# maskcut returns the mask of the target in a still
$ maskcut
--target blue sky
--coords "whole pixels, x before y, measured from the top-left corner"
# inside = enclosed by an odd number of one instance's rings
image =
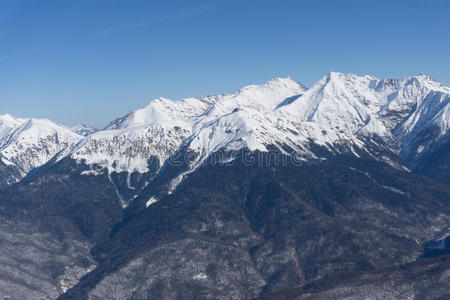
[[[101,127],[118,116],[143,106],[155,97],[179,98],[232,92],[245,85],[265,82],[271,78],[291,76],[308,87],[330,71],[361,74],[370,74],[380,77],[403,77],[424,72],[450,86],[450,1],[382,1],[219,0],[87,1],[35,1],[1,0],[0,5],[0,114],[7,113],[21,117],[46,117],[67,125],[81,123]]]

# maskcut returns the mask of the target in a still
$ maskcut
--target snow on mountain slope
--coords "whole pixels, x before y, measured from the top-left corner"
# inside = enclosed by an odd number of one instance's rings
[[[145,107],[129,113],[126,115],[110,123],[105,129],[122,129],[138,127],[145,125],[159,124],[164,127],[184,126],[185,125],[189,126],[190,122],[189,119],[201,114],[209,107],[210,101],[206,98],[190,98],[177,101],[164,98],[158,98],[150,102],[146,107]]]
[[[304,94],[306,90],[303,86],[289,78],[277,78],[259,86],[251,86],[245,87],[235,94],[221,97],[212,103],[211,107],[204,114],[200,120],[194,124],[190,145],[192,149],[199,151],[204,151],[211,153],[220,149],[225,148],[229,150],[237,150],[243,147],[247,147],[252,150],[265,150],[265,146],[271,144],[278,140],[275,136],[280,133],[280,126],[276,126],[281,120],[277,119],[275,112],[277,108],[283,106],[288,101],[292,101]]]
[[[0,158],[3,164],[16,168],[21,175],[14,178],[9,178],[8,182],[18,181],[34,168],[42,165],[48,161],[63,149],[74,146],[82,137],[63,126],[46,119],[16,119],[8,115],[1,117],[2,121],[1,129],[2,131],[2,136],[0,144]]]
[[[381,104],[379,98],[370,89],[372,82],[376,80],[374,77],[368,76],[361,77],[359,76],[346,75],[332,72],[318,82],[300,98],[279,110],[298,117],[302,122],[306,122],[318,124],[322,128],[331,132],[346,134],[354,134],[370,121],[370,116],[374,114]],[[376,133],[383,134],[383,129],[376,126],[372,126]]]
[[[69,128],[76,133],[83,136],[87,136],[99,130],[93,127],[87,126],[83,124],[79,124]]]
[[[94,164],[106,168],[110,172],[138,172],[143,173],[148,171],[148,160],[157,158],[160,165],[176,151],[181,143],[189,134],[187,129],[175,126],[167,128],[158,124],[150,124],[146,126],[134,127],[125,129],[107,130],[100,131],[87,137],[83,140],[70,152],[60,156],[59,159],[63,158],[66,154],[77,160],[83,161],[87,164]]]
[[[163,98],[159,98],[152,101],[145,107],[130,113],[110,123],[104,130],[93,134],[83,140],[78,146],[68,153],[63,154],[88,164],[95,164],[105,168],[110,172],[136,172],[147,172],[147,161],[153,157],[157,158],[160,166],[184,144],[191,142],[194,137],[205,137],[202,141],[208,144],[207,154],[212,149],[219,149],[221,145],[225,145],[227,139],[232,142],[231,136],[222,122],[232,124],[236,118],[230,116],[241,115],[241,123],[233,125],[241,134],[245,129],[245,123],[252,119],[245,116],[250,111],[264,119],[264,114],[272,111],[278,105],[290,97],[301,95],[306,90],[303,86],[288,78],[272,80],[265,84],[248,86],[231,95],[223,95],[195,98],[188,98],[177,101]],[[226,138],[220,135],[210,141],[204,130],[218,122],[219,131],[225,129]],[[253,122],[251,127],[257,126],[257,122]]]
[[[306,124],[314,124],[329,134],[332,133],[333,140],[378,136],[391,146],[393,150],[405,157],[412,152],[411,143],[419,133],[435,127],[439,129],[439,133],[432,139],[427,140],[428,145],[448,133],[450,101],[450,88],[444,86],[425,75],[421,75],[400,79],[380,79],[370,76],[361,76],[331,72],[328,76],[324,77],[302,96],[292,103],[279,109],[289,118],[296,117]],[[317,136],[311,138],[321,139]]]
[[[371,76],[361,76],[331,72],[316,83],[308,90],[290,78],[277,78],[264,84],[247,86],[232,94],[174,100],[159,98],[152,101],[145,107],[129,113],[110,123],[105,129],[85,136],[73,149],[69,144],[59,155],[57,161],[68,156],[92,166],[106,169],[109,174],[113,172],[144,173],[148,171],[149,160],[157,158],[159,169],[172,155],[186,148],[197,154],[189,169],[175,180],[175,184],[202,163],[210,154],[220,150],[238,150],[244,148],[263,151],[274,146],[284,153],[289,149],[295,151],[302,159],[316,159],[321,157],[314,149],[316,145],[324,146],[332,152],[348,151],[356,155],[360,150],[370,152],[367,142],[381,143],[391,151],[409,160],[431,149],[435,143],[448,135],[450,124],[450,89],[425,75],[414,76],[402,79],[381,79]],[[17,126],[24,126],[24,120],[15,121],[4,117],[3,133]],[[39,163],[49,158],[57,149],[53,149],[47,156],[38,158]],[[73,140],[80,140],[78,134]]]
[[[1,148],[5,142],[6,144],[6,137],[9,135],[16,129],[26,121],[25,119],[17,118],[15,118],[8,114],[3,114],[5,115],[0,115],[0,146]]]
[[[382,140],[392,151],[405,157],[419,147],[425,150],[441,137],[448,133],[448,128],[450,105],[450,88],[444,86],[425,75],[421,75],[400,79],[379,79],[372,76],[361,76],[332,72],[297,97],[292,97],[282,105],[274,105],[276,101],[265,107],[257,106],[239,105],[242,101],[236,103],[232,112],[224,110],[212,116],[213,108],[195,128],[190,147],[201,153],[206,152],[202,157],[221,148],[232,150],[247,147],[252,150],[266,151],[266,145],[276,145],[282,152],[284,144],[306,157],[315,158],[309,146],[311,142],[324,146],[331,150],[342,149],[337,145],[344,145],[351,153],[355,147],[367,151],[365,143],[369,139]],[[433,128],[440,128],[433,138],[426,136],[420,145],[412,145],[418,135]],[[276,85],[280,90],[287,87]],[[222,102],[218,102],[215,107],[220,106]]]
[[[379,79],[372,76],[361,76],[332,72],[307,89],[290,78],[278,78],[261,85],[246,86],[233,94],[184,99],[178,101],[162,98],[155,99],[145,107],[129,113],[111,123],[103,130],[90,135],[70,151],[66,150],[60,158],[68,155],[77,160],[105,168],[110,172],[146,172],[149,158],[157,158],[160,166],[172,155],[184,146],[198,154],[191,166],[191,171],[203,162],[210,154],[222,149],[235,150],[246,148],[253,150],[267,151],[267,146],[276,146],[284,153],[287,146],[304,158],[318,158],[311,148],[311,143],[324,146],[333,151],[341,151],[343,145],[354,154],[356,148],[367,151],[365,142],[369,139],[381,140],[394,152],[406,157],[418,149],[424,151],[443,136],[448,134],[450,105],[449,101],[450,89],[425,75],[421,75],[400,79]],[[434,135],[430,138],[416,139],[433,128]]]
[[[152,101],[145,107],[130,113],[110,123],[106,128],[87,137],[75,148],[69,154],[72,158],[83,161],[88,164],[95,164],[105,168],[110,172],[138,172],[143,173],[148,171],[147,163],[150,158],[157,158],[160,165],[176,151],[184,140],[191,134],[192,123],[197,115],[201,114],[207,109],[209,104],[204,100],[193,98],[177,101],[161,98]]]

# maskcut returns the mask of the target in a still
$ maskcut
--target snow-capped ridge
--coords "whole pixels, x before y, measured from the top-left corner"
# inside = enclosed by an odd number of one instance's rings
[[[157,156],[162,163],[182,146],[187,145],[203,159],[215,151],[222,149],[233,150],[243,148],[265,151],[267,145],[277,145],[282,150],[281,145],[288,145],[293,149],[307,153],[309,141],[313,140],[317,144],[332,148],[335,143],[348,143],[364,148],[364,141],[368,138],[381,138],[395,151],[407,147],[408,134],[415,134],[417,127],[426,127],[438,123],[443,132],[448,132],[448,93],[443,93],[449,89],[424,74],[400,79],[379,79],[370,75],[361,76],[336,72],[330,72],[308,89],[291,78],[276,78],[259,85],[247,85],[233,94],[174,100],[160,97],[151,101],[144,107],[129,113],[110,123],[105,130],[93,134],[70,153],[75,157],[105,166],[110,171],[145,171],[145,168],[138,168],[148,159],[147,155]],[[129,147],[140,149],[144,156],[138,153],[128,156]],[[438,101],[430,98],[435,93],[444,97]],[[441,105],[432,104],[441,101]],[[113,151],[114,147],[122,151]],[[113,165],[122,167],[114,169]]]
[[[16,118],[12,116],[9,114],[2,114],[4,115],[0,115],[0,146],[5,143],[4,138],[8,135],[13,131],[23,124],[26,120],[21,118]]]
[[[48,141],[62,141],[66,148],[54,147],[50,154],[60,151],[55,161],[68,157],[105,170],[109,173],[115,172],[142,173],[148,172],[149,159],[157,159],[160,169],[170,157],[184,149],[197,153],[196,158],[177,182],[204,162],[212,153],[222,150],[237,150],[244,149],[264,151],[275,148],[288,155],[284,149],[291,149],[304,159],[325,159],[313,151],[315,146],[321,146],[333,153],[341,153],[345,151],[357,156],[363,151],[371,155],[368,143],[372,143],[399,155],[406,160],[432,149],[434,143],[449,134],[450,122],[450,89],[426,75],[422,74],[401,79],[382,79],[369,75],[360,75],[331,72],[307,89],[291,78],[276,78],[262,84],[246,86],[233,93],[202,97],[193,97],[176,100],[160,97],[150,101],[147,105],[124,115],[108,124],[105,129],[90,133],[83,137],[72,132],[74,128],[69,129],[47,120],[17,120],[9,116],[0,116],[0,133],[9,130],[9,136],[22,138],[33,128],[42,128],[32,135],[37,139],[27,138],[29,145],[39,144],[44,145],[40,137],[46,135]],[[1,127],[3,118],[10,125]],[[95,171],[83,174],[99,174]],[[44,156],[39,163],[47,160]]]
[[[20,118],[16,118],[9,114],[0,114],[0,124],[21,124],[26,119]]]
[[[275,78],[263,84],[246,86],[234,93],[229,95],[219,95],[203,97],[194,97],[184,98],[180,100],[174,100],[162,97],[157,98],[152,100],[144,107],[131,112],[111,122],[105,129],[120,129],[141,126],[147,124],[161,124],[162,126],[183,125],[183,122],[191,122],[191,119],[202,115],[215,104],[223,108],[226,106],[235,106],[240,105],[265,106],[272,109],[280,103],[280,99],[284,100],[286,98],[304,93],[305,87],[289,77],[287,78]],[[275,102],[270,98],[275,98]]]
[[[290,78],[278,78],[260,85],[247,86],[230,95],[220,95],[196,98],[192,97],[179,100],[173,100],[161,97],[150,101],[146,106],[131,112],[111,122],[104,130],[91,134],[70,151],[59,156],[58,160],[65,156],[70,156],[78,160],[82,160],[89,164],[97,164],[105,168],[110,172],[144,172],[148,169],[146,163],[150,156],[157,157],[160,162],[160,166],[183,145],[189,140],[193,141],[191,147],[195,146],[199,139],[207,141],[209,136],[205,134],[212,127],[218,129],[216,138],[207,142],[208,150],[204,153],[209,153],[210,148],[218,151],[218,147],[226,145],[236,147],[256,145],[251,130],[247,130],[247,135],[236,137],[234,142],[227,128],[240,128],[240,133],[244,132],[245,124],[249,122],[256,128],[257,124],[248,113],[260,114],[272,111],[275,106],[281,103],[287,98],[300,95],[305,91],[305,87]],[[257,145],[261,149],[261,142]]]
[[[64,149],[74,146],[82,137],[64,126],[47,119],[38,119],[34,118],[24,119],[19,119],[9,116],[5,117],[10,121],[12,120],[16,122],[5,135],[4,133],[0,141],[0,159],[7,165],[15,169],[11,178],[7,178],[6,181],[11,183],[19,180],[33,169],[46,163],[58,153]]]
[[[98,129],[84,124],[78,124],[69,128],[76,133],[83,136],[87,136],[97,131],[98,131]]]

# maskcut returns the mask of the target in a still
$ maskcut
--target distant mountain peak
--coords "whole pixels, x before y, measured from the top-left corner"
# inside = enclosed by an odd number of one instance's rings
[[[15,118],[9,115],[0,116],[0,160],[6,165],[0,167],[11,169],[6,173],[11,174],[7,179],[0,176],[0,187],[6,183],[9,184],[18,181],[33,169],[46,163],[58,153],[62,150],[75,145],[82,137],[64,126],[47,119],[40,119],[32,118],[24,119]],[[8,123],[4,122],[6,119]]]
[[[162,162],[182,145],[188,145],[202,157],[220,149],[237,149],[244,147],[265,151],[267,145],[286,145],[309,156],[308,144],[311,140],[320,145],[333,148],[336,143],[346,142],[364,148],[364,140],[377,136],[383,139],[396,151],[401,148],[408,147],[406,135],[414,136],[417,130],[412,128],[426,121],[408,121],[407,117],[415,114],[414,105],[423,101],[427,106],[429,93],[434,92],[441,93],[447,89],[424,76],[414,77],[417,83],[409,83],[408,79],[381,79],[368,75],[361,76],[336,72],[331,72],[308,89],[291,78],[274,78],[263,84],[245,86],[233,94],[174,100],[161,97],[151,101],[147,106],[132,112],[114,121],[107,127],[108,131],[92,135],[91,140],[99,139],[104,143],[109,139],[117,138],[130,139],[130,145],[146,140],[146,132],[152,132],[158,136],[159,142],[152,138],[149,147],[158,147],[164,143],[164,151],[154,152]],[[183,135],[173,140],[170,136],[175,127],[183,130]],[[114,164],[112,160],[102,156],[101,160],[109,165],[110,171]],[[393,130],[403,125],[403,131]],[[430,122],[434,122],[430,116],[425,116]],[[141,157],[142,163],[146,157]]]
[[[98,131],[98,129],[84,124],[78,124],[69,128],[76,133],[80,135],[85,136],[89,135],[97,131]]]
[[[14,117],[9,114],[0,114],[0,121],[5,122],[13,122],[18,120],[18,119]]]
[[[73,148],[74,143],[68,143],[68,148],[59,154],[58,159],[68,156],[105,168],[110,172],[146,172],[149,156],[157,157],[161,168],[169,157],[186,147],[198,155],[192,163],[192,168],[198,167],[213,151],[245,149],[267,151],[268,146],[278,148],[282,153],[288,147],[306,159],[318,159],[311,143],[336,152],[346,149],[353,153],[355,149],[369,151],[366,142],[372,139],[381,140],[392,152],[409,159],[427,151],[434,143],[447,134],[450,126],[450,89],[426,75],[420,75],[399,79],[380,79],[370,75],[359,75],[330,72],[308,89],[290,77],[273,79],[258,85],[248,85],[233,93],[202,97],[193,97],[176,100],[159,97],[149,102],[146,106],[128,113],[113,121],[102,131],[83,125],[74,126],[70,130],[77,133],[70,141],[80,141],[79,133],[86,137]],[[65,130],[49,120],[28,119],[16,119],[8,115],[2,115],[0,120],[7,120],[10,127],[0,126],[0,133],[9,134],[27,122],[53,129],[47,131],[68,137]],[[427,132],[432,134],[427,138]]]

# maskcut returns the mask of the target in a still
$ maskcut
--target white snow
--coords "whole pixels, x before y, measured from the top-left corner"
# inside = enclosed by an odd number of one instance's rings
[[[204,280],[208,279],[208,276],[207,275],[203,273],[200,273],[193,276],[194,281],[195,280]]]
[[[154,197],[151,197],[146,203],[146,208],[155,203],[159,201]]]
[[[0,156],[4,163],[19,163],[15,157],[26,156],[30,166],[36,166],[45,162],[63,148],[57,160],[69,156],[80,162],[104,168],[108,172],[147,172],[150,159],[158,160],[160,169],[174,153],[186,147],[198,155],[189,169],[173,181],[172,191],[191,172],[204,162],[211,154],[219,150],[238,150],[244,148],[252,150],[267,151],[267,145],[275,146],[284,154],[283,146],[288,146],[304,159],[324,159],[312,150],[311,141],[336,153],[348,152],[358,157],[364,151],[370,154],[367,144],[368,139],[383,145],[404,158],[425,153],[444,136],[448,134],[450,126],[450,89],[423,74],[402,79],[379,79],[370,75],[362,76],[332,72],[315,83],[309,90],[290,78],[277,78],[263,84],[247,86],[232,94],[175,100],[160,98],[150,101],[148,105],[114,120],[104,129],[82,137],[68,129],[46,120],[26,119],[17,119],[7,115],[0,115]],[[34,145],[51,150],[29,154],[23,153],[34,149]],[[405,168],[385,157],[373,155],[399,168]],[[431,137],[419,138],[428,130],[434,130]],[[31,167],[24,167],[25,174]],[[54,145],[57,136],[59,142]],[[95,173],[86,171],[86,175]]]
[[[247,149],[265,151],[267,145],[277,146],[283,153],[282,145],[287,145],[307,159],[322,159],[310,150],[310,140],[335,152],[341,153],[335,145],[344,145],[349,152],[359,157],[359,151],[366,151],[366,138],[380,137],[395,152],[405,156],[415,150],[409,148],[416,135],[424,129],[435,127],[441,129],[433,141],[447,134],[450,126],[450,89],[438,83],[425,74],[401,79],[379,79],[372,76],[362,76],[332,72],[316,83],[308,90],[290,78],[278,78],[261,85],[249,85],[232,94],[177,100],[159,98],[152,101],[145,107],[130,113],[110,123],[105,130],[97,132],[87,137],[69,153],[75,159],[102,166],[110,172],[146,172],[148,159],[152,157],[159,160],[161,168],[165,160],[185,146],[198,154],[190,169],[173,180],[173,190],[187,174],[194,170],[212,153],[222,149],[231,150]],[[418,145],[420,152],[427,151],[431,143]]]
[[[86,170],[84,171],[83,171],[79,174],[84,175],[93,175],[97,176],[98,175],[102,175],[100,174],[104,173],[98,170]]]
[[[408,194],[399,189],[391,186],[383,185],[382,186],[382,187],[390,191],[403,195],[407,195]]]
[[[224,147],[228,149],[239,149],[243,147],[248,147],[253,150],[265,150],[265,145],[276,139],[276,132],[272,132],[270,141],[259,141],[254,134],[254,128],[259,127],[259,123],[271,121],[266,114],[272,113],[276,106],[287,98],[304,93],[306,88],[289,78],[281,78],[272,80],[265,84],[248,86],[231,95],[222,95],[198,98],[188,98],[180,100],[172,100],[164,98],[158,98],[152,101],[145,107],[130,113],[112,122],[103,130],[90,135],[69,152],[62,153],[59,158],[69,155],[78,160],[90,164],[96,164],[105,168],[110,172],[138,172],[143,173],[148,171],[147,162],[152,157],[160,162],[160,166],[184,144],[190,141],[190,147],[201,154],[195,165],[199,165],[211,153]],[[269,132],[272,128],[267,128],[264,132]]]
[[[1,148],[6,141],[6,137],[9,135],[16,129],[25,122],[26,122],[26,119],[19,118],[15,118],[8,114],[3,114],[5,115],[0,115],[0,146]]]
[[[99,130],[96,129],[96,128],[84,125],[85,124],[79,124],[69,128],[76,133],[83,136],[87,136]]]
[[[46,119],[22,119],[14,118],[8,115],[1,115],[0,120],[0,157],[3,162],[8,165],[15,165],[21,173],[21,178],[15,178],[16,182],[34,168],[43,165],[63,149],[67,149],[73,147],[83,137],[63,126]]]

